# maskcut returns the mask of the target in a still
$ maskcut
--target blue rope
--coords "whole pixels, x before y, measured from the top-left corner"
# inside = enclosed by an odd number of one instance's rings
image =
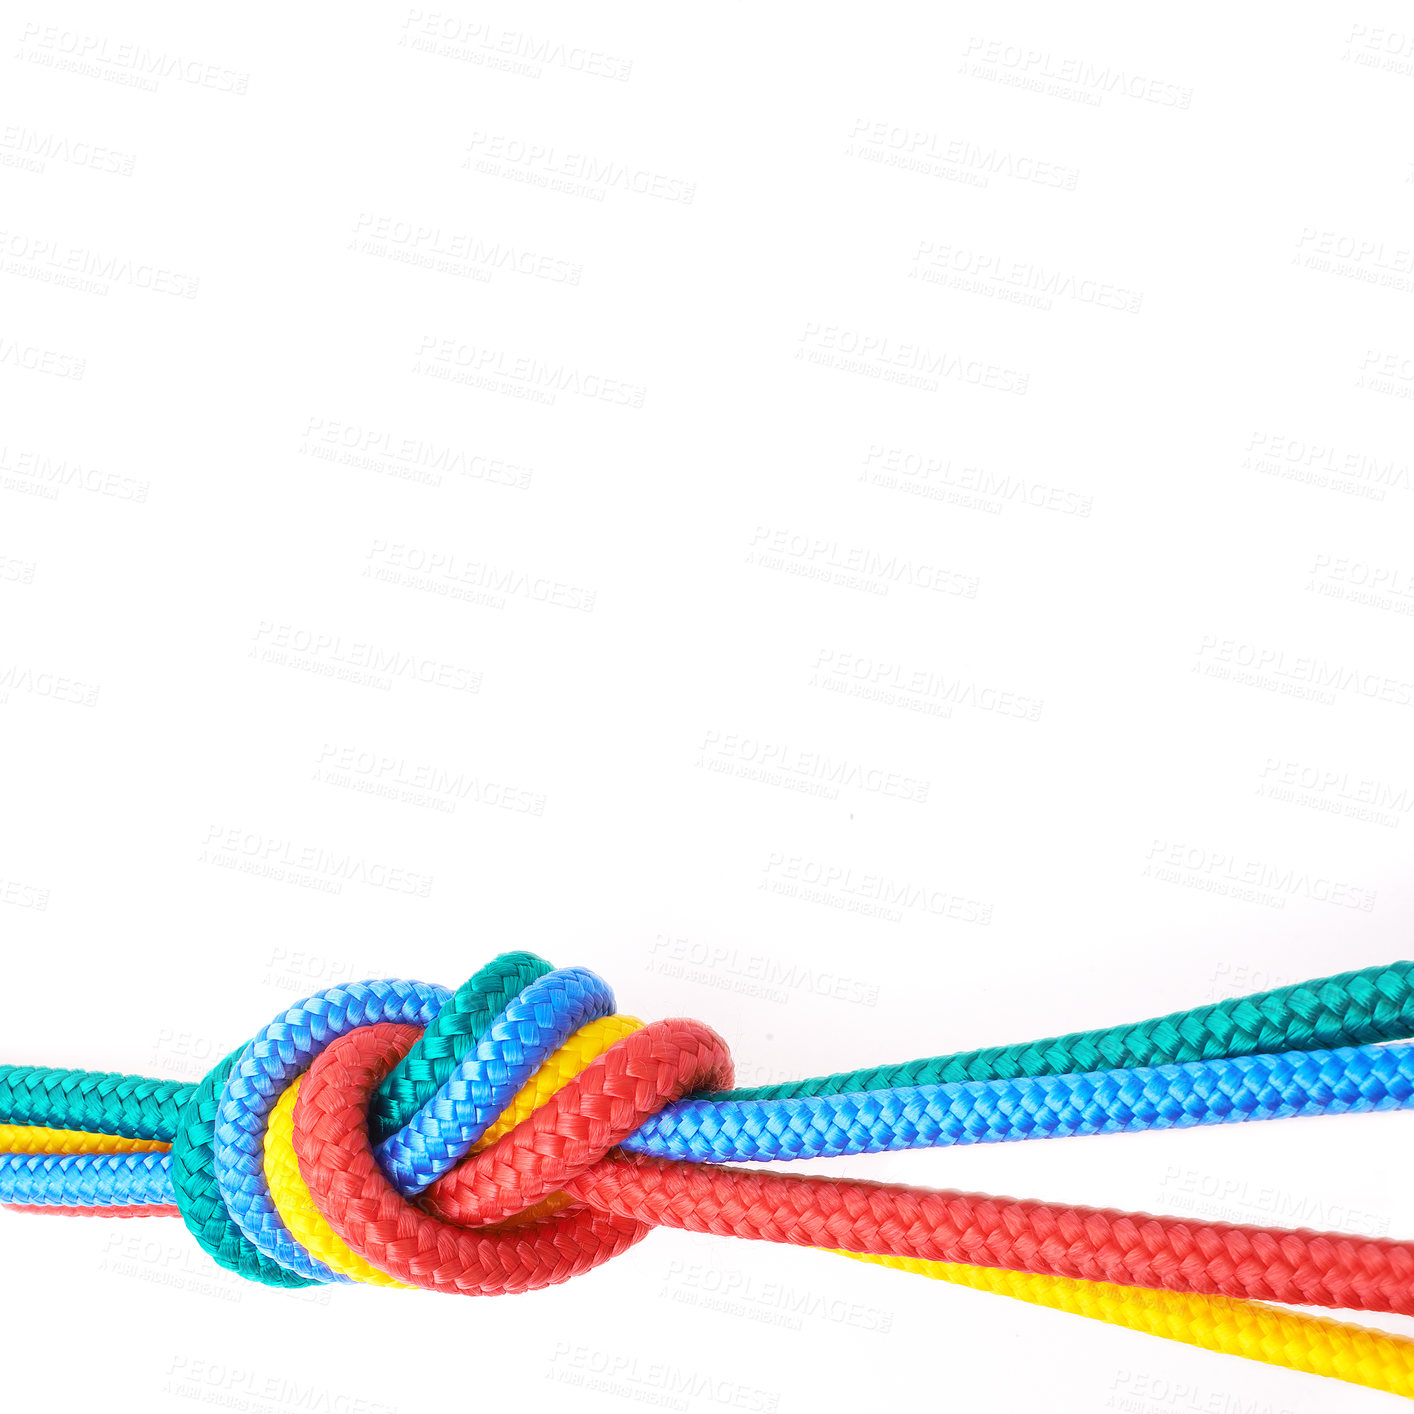
[[[379,983],[354,983],[328,989],[296,1004],[257,1033],[232,1066],[224,1087],[215,1126],[213,1161],[221,1196],[232,1219],[259,1252],[304,1277],[326,1282],[349,1280],[312,1256],[290,1235],[272,1199],[264,1172],[264,1140],[269,1114],[289,1080],[307,1068],[310,1062],[329,1042],[355,1028],[385,1021],[427,1027],[451,995],[445,988],[418,982],[391,981]]]
[[[624,1149],[663,1158],[716,1163],[805,1159],[884,1151],[1136,1131],[1414,1106],[1414,1043],[1304,1052],[1291,1052],[1150,1067],[1005,1080],[964,1082],[786,1099],[743,1101],[688,1099],[658,1112],[622,1143]]]
[[[114,1206],[173,1205],[175,1201],[170,1169],[170,1154],[162,1151],[109,1154],[15,1154],[0,1156],[0,1202],[44,1206]],[[90,1163],[95,1158],[115,1161],[102,1164]]]
[[[545,1060],[585,1024],[615,1012],[613,990],[596,974],[584,968],[557,969],[531,983],[509,1003],[432,1098],[403,1127],[375,1148],[376,1158],[394,1185],[405,1194],[420,1192],[457,1164]]]
[[[1073,1136],[1414,1107],[1414,1043],[1399,1043],[1000,1081],[966,1082],[776,1100],[742,1101],[687,1100],[665,1109],[624,1141],[623,1148],[657,1157],[715,1163],[790,1160],[918,1148]],[[134,1205],[173,1202],[167,1154],[0,1155],[0,1202]]]

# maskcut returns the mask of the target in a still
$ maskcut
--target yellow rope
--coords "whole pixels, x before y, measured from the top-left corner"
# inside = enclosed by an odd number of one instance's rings
[[[843,1256],[1007,1296],[1197,1346],[1414,1398],[1414,1340],[1243,1299],[1172,1292],[991,1268],[890,1256],[839,1252]]]
[[[644,1026],[637,1018],[616,1014],[598,1020],[582,1028],[548,1058],[516,1095],[509,1106],[473,1147],[471,1152],[478,1152],[493,1143],[543,1105],[613,1044]]]
[[[290,1233],[312,1255],[335,1271],[361,1282],[378,1286],[401,1287],[405,1285],[373,1266],[344,1243],[315,1205],[300,1172],[293,1141],[293,1114],[302,1078],[295,1078],[284,1090],[270,1114],[264,1143],[264,1170],[274,1204]]]
[[[171,1147],[167,1142],[45,1127],[0,1124],[0,1153],[86,1153],[165,1152]]]

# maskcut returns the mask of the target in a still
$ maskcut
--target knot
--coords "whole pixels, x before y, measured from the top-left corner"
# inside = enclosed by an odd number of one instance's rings
[[[726,1045],[709,1027],[689,1019],[643,1023],[615,1014],[613,994],[601,978],[583,968],[554,969],[529,953],[508,953],[496,959],[455,992],[417,982],[370,982],[332,988],[293,1006],[207,1075],[185,1106],[173,1142],[170,1168],[178,1209],[199,1242],[218,1262],[252,1279],[283,1286],[354,1280],[483,1294],[523,1290],[564,1280],[615,1255],[645,1235],[652,1223],[586,1206],[574,1187],[649,1118],[694,1090],[729,1088],[733,1069]]]

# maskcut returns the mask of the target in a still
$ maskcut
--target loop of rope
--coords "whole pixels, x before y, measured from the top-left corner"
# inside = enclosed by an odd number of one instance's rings
[[[312,1197],[348,1246],[383,1271],[410,1285],[460,1294],[499,1294],[528,1290],[563,1281],[597,1266],[646,1236],[652,1225],[578,1205],[501,1230],[480,1232],[442,1221],[405,1201],[375,1161],[364,1118],[368,1095],[417,1037],[411,1029],[382,1026],[350,1035],[324,1053],[311,1069],[295,1117],[294,1142]]]
[[[330,1040],[386,1020],[429,1024],[448,997],[444,990],[419,983],[368,983],[322,992],[291,1008],[257,1034],[233,1064],[224,1085],[215,1125],[212,1168],[225,1209],[246,1240],[262,1255],[299,1276],[325,1282],[346,1280],[312,1257],[292,1239],[272,1201],[264,1178],[263,1143],[268,1114],[280,1092]]]
[[[193,1087],[127,1076],[0,1066],[0,1200],[26,1210],[124,1216],[179,1212],[202,1246],[224,1265],[256,1281],[289,1286],[353,1280],[483,1295],[532,1289],[587,1271],[663,1225],[818,1247],[1397,1392],[1414,1390],[1414,1345],[1263,1306],[1249,1298],[1414,1314],[1414,1243],[1218,1224],[726,1167],[727,1163],[1414,1106],[1414,1046],[1384,1044],[1414,1033],[1414,964],[1391,964],[1126,1026],[748,1090],[731,1090],[731,1060],[722,1039],[696,1021],[642,1023],[615,1015],[612,993],[594,974],[514,952],[495,959],[453,994],[421,983],[374,982],[329,989],[288,1010]]]

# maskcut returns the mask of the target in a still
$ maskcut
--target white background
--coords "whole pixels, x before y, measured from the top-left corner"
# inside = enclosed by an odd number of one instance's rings
[[[195,11],[67,3],[8,18],[0,95],[0,310],[4,1058],[193,1078],[300,994],[366,975],[457,982],[509,946],[599,969],[634,1015],[699,1015],[729,1038],[746,1084],[1127,1020],[1405,955],[1414,788],[1410,449],[1414,36],[1396,8],[1191,7],[1164,25],[1119,6],[852,10],[478,5],[446,14],[369,4]],[[366,1414],[436,1408],[652,1406],[666,1385],[717,1383],[669,1408],[810,1410],[898,1404],[994,1410],[1375,1410],[1384,1397],[817,1254],[661,1231],[609,1267],[554,1291],[476,1304],[364,1288],[282,1295],[219,1274],[177,1225],[5,1219],[7,1390],[17,1406],[124,1408]],[[834,1167],[864,1176],[1210,1217],[1409,1234],[1408,1117],[1381,1116],[862,1158]]]

